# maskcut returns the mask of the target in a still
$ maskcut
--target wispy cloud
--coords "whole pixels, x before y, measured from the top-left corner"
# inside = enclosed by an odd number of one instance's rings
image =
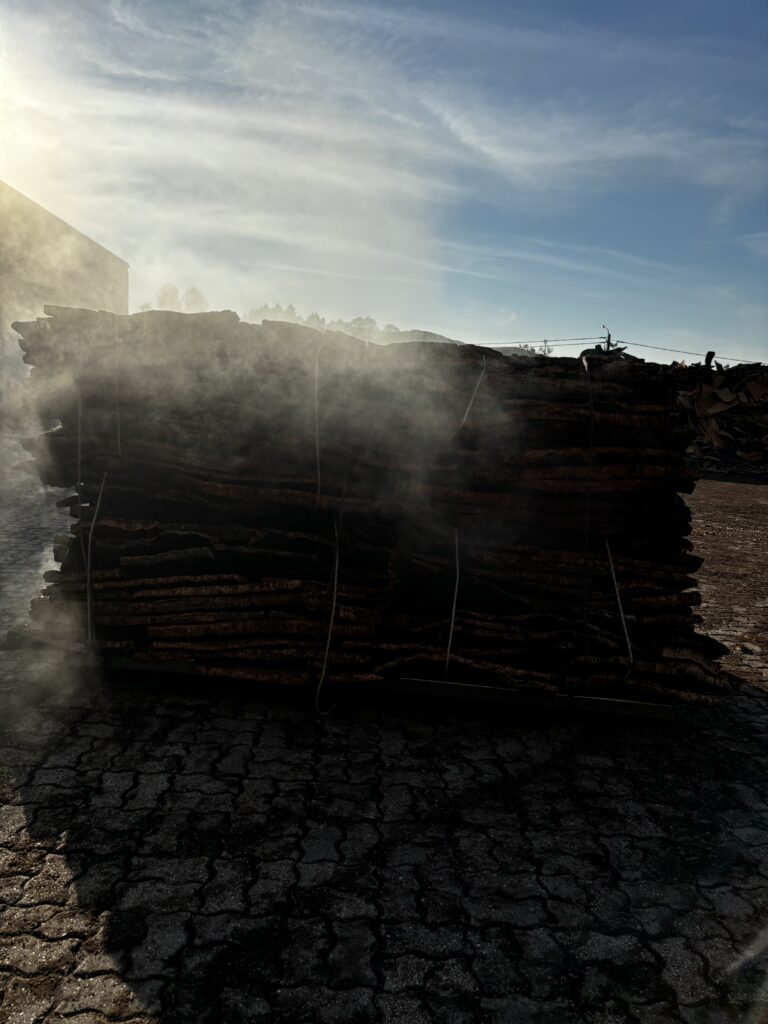
[[[437,320],[441,302],[457,278],[467,282],[467,309],[485,301],[471,287],[506,287],[511,275],[533,287],[581,288],[590,280],[658,287],[686,277],[671,260],[649,258],[647,251],[543,240],[518,229],[481,233],[474,226],[490,207],[497,219],[536,215],[544,227],[613,192],[629,196],[671,181],[711,194],[710,211],[733,209],[765,185],[768,154],[755,106],[737,101],[737,90],[709,88],[707,79],[737,83],[756,74],[751,59],[682,38],[636,40],[616,31],[557,20],[530,22],[512,15],[497,25],[465,13],[433,13],[417,5],[171,0],[153,5],[133,0],[76,0],[63,6],[50,0],[0,0],[0,20],[6,41],[0,64],[0,175],[131,260],[135,302],[148,298],[166,279],[199,283],[215,304],[243,308],[262,299],[300,302],[332,314],[372,313],[386,319]],[[745,234],[742,244],[760,252],[763,234]]]
[[[217,302],[242,303],[250,265],[274,265],[265,285],[283,292],[300,283],[301,269],[279,282],[286,265],[370,285],[358,302],[369,305],[379,281],[396,278],[415,308],[417,293],[434,287],[439,272],[435,252],[434,207],[450,201],[457,187],[437,165],[448,157],[438,140],[429,140],[409,115],[409,102],[390,75],[354,51],[340,60],[337,37],[314,37],[311,25],[295,25],[282,6],[266,7],[249,18],[239,12],[197,29],[192,53],[185,29],[170,26],[139,5],[112,4],[109,18],[91,19],[87,9],[54,16],[62,38],[74,37],[78,57],[60,56],[49,33],[43,49],[25,51],[39,27],[29,14],[9,20],[17,50],[26,56],[16,63],[12,103],[3,114],[3,176],[129,257],[137,273],[134,295],[153,286],[149,278],[165,262],[167,274],[204,274]],[[409,282],[407,272],[415,260],[422,270],[418,281]],[[264,285],[252,279],[250,291],[257,294]]]
[[[554,189],[572,189],[592,183],[602,186],[626,188],[651,175],[665,174],[693,184],[709,186],[730,195],[763,190],[768,172],[768,144],[764,136],[729,127],[718,133],[700,131],[657,110],[638,109],[617,117],[600,110],[567,109],[567,104],[536,106],[511,100],[503,106],[493,106],[481,97],[453,97],[443,89],[424,99],[427,109],[437,117],[471,162],[486,166],[516,186],[523,201]]]
[[[768,257],[768,230],[761,232],[755,232],[742,236],[738,239],[739,243],[751,252],[762,257]]]

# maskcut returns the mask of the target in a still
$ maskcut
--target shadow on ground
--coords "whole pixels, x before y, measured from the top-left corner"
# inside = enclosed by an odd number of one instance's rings
[[[329,718],[316,719],[302,696],[252,696],[240,688],[93,680],[64,693],[19,664],[5,690],[7,714],[2,744],[6,789],[0,832],[5,910],[0,952],[6,1019],[82,1021],[145,1019],[165,1022],[421,1022],[738,1022],[766,1019],[760,955],[730,969],[768,922],[768,711],[763,694],[743,693],[723,710],[694,712],[670,722],[542,715],[437,702],[343,702]],[[41,1016],[11,1016],[25,1006]]]

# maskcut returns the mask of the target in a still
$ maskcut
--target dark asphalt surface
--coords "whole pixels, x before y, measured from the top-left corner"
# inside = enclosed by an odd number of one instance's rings
[[[768,488],[706,482],[694,494],[695,538],[708,557],[701,579],[707,628],[732,646],[727,667],[741,677],[736,695],[716,711],[694,711],[666,722],[579,715],[554,716],[424,701],[343,700],[330,717],[317,720],[304,694],[259,694],[217,683],[207,689],[156,679],[104,681],[10,652],[2,653],[0,744],[0,1022],[322,1022],[642,1024],[768,1022],[768,699],[768,601],[759,545],[768,532]],[[3,511],[6,536],[20,538],[2,574],[2,625],[11,623],[33,593],[56,518],[48,499],[18,483]]]

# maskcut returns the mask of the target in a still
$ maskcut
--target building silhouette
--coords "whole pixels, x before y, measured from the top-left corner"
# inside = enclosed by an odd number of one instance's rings
[[[44,304],[79,307],[123,313],[128,313],[128,263],[10,186],[0,181],[0,370],[4,379],[22,372],[21,354],[10,326],[12,322],[33,319],[44,314]]]

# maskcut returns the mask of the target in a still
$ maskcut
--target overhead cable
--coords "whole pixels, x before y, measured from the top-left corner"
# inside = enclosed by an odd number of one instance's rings
[[[606,341],[603,336],[594,338],[563,340],[540,339],[536,341],[502,343],[497,347],[512,348],[527,345],[555,345],[567,347],[582,341],[589,340]],[[651,349],[679,354],[691,355],[706,358],[707,353],[697,352],[628,341],[623,339],[617,339],[613,344],[618,344]],[[719,359],[734,363],[756,364],[762,361],[757,359],[744,359],[720,354]]]
[[[691,351],[651,345],[643,343],[638,343],[621,340],[616,344],[623,344],[639,347],[684,354],[693,355],[706,358],[707,353],[695,352]],[[738,363],[759,363],[762,361],[755,359],[741,359],[724,355],[720,355],[721,360]]]

